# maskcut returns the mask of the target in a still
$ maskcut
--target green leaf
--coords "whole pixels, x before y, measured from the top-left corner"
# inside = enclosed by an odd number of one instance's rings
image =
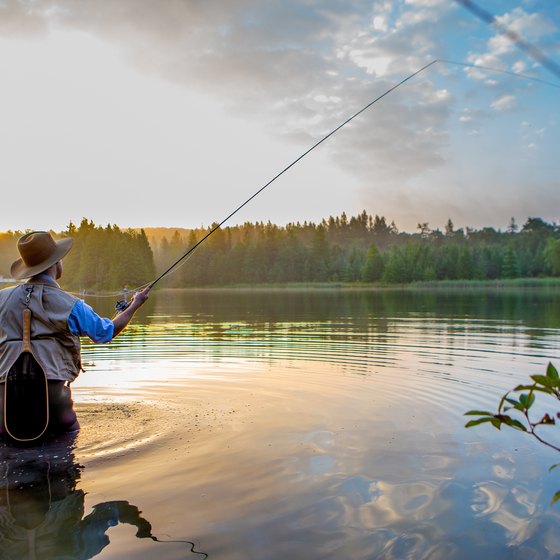
[[[546,376],[540,375],[532,375],[531,378],[532,379],[537,383],[544,386],[549,387],[554,387],[555,383],[554,380]]]
[[[493,416],[493,412],[474,410],[472,410],[465,413],[463,414],[465,415],[469,415],[488,416]]]
[[[483,423],[490,422],[491,422],[495,419],[492,417],[483,417],[485,418],[481,418],[474,420],[469,421],[464,427],[469,428]]]
[[[505,398],[506,401],[513,405],[513,408],[522,412],[526,411],[525,410],[525,406],[519,402],[514,399],[510,398]],[[504,412],[512,408],[510,407],[506,407],[505,409],[504,407]],[[520,396],[523,397],[523,395]]]
[[[546,375],[552,380],[554,381],[556,386],[558,386],[560,379],[558,372],[551,362],[548,363]]]
[[[503,406],[505,401],[508,400],[508,396],[510,393],[510,391],[507,392],[507,393],[503,395],[499,403],[498,409],[498,413],[501,413],[502,409]]]
[[[501,415],[494,417],[498,420],[515,429],[526,432],[527,430],[523,424],[517,420],[510,417],[511,416],[505,415]]]
[[[560,463],[556,463],[558,464],[555,464],[550,467],[549,468],[549,472],[556,468],[560,466]]]
[[[495,428],[499,430],[501,430],[501,428],[502,420],[501,420],[497,418],[491,418],[490,421]]]
[[[525,426],[519,421],[515,419],[512,419],[511,422],[512,427],[514,427],[519,430],[522,431],[527,432],[527,430]]]
[[[553,497],[551,501],[551,505],[554,505],[559,499],[560,501],[560,491],[557,491]]]
[[[524,408],[528,410],[532,405],[535,401],[535,396],[532,392],[528,394],[521,394],[519,398],[519,401]]]
[[[543,392],[548,394],[552,394],[553,392],[552,388],[546,387],[541,387],[534,385],[517,385],[519,386],[515,387],[514,391],[518,391],[527,390]]]

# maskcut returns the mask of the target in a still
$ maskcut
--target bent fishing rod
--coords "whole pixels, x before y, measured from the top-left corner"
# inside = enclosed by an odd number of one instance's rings
[[[159,281],[179,267],[180,263],[184,262],[200,245],[250,202],[285,173],[334,134],[362,113],[379,101],[404,84],[439,61],[435,59],[430,62],[406,77],[373,100],[356,112],[319,140],[284,168],[265,184],[261,187],[220,222],[209,230],[206,234],[153,281],[137,288],[135,291],[142,289],[148,288],[152,289]],[[116,304],[115,308],[118,313],[124,311],[131,303],[125,299],[120,299]]]
[[[250,202],[285,173],[334,134],[370,107],[401,86],[436,63],[439,59],[434,59],[429,63],[409,75],[377,97],[347,119],[319,140],[294,160],[254,193],[219,223],[209,231],[195,244],[153,281],[147,285],[150,289],[162,279],[171,272],[185,259],[191,254],[207,239]]]
[[[559,84],[554,83],[528,75],[496,68],[444,59],[435,59],[407,76],[356,112],[319,140],[284,168],[265,184],[261,187],[221,221],[210,229],[201,239],[192,246],[170,266],[153,281],[140,286],[132,291],[138,291],[147,287],[152,288],[167,275],[173,272],[191,256],[198,247],[250,202],[295,165],[337,132],[361,114],[388,95],[413,78],[437,63],[455,65],[504,74],[534,81],[559,89]],[[129,302],[125,300],[119,300],[115,309],[120,312],[128,307]],[[117,292],[112,295],[121,295],[125,292]]]

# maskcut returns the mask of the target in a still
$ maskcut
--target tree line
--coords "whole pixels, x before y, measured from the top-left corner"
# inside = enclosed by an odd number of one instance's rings
[[[74,237],[73,248],[63,260],[63,276],[60,282],[65,289],[85,293],[89,291],[121,290],[124,286],[136,287],[154,278],[155,270],[153,254],[147,237],[144,230],[121,230],[117,225],[97,226],[85,217],[78,226],[70,222],[66,230],[59,233],[51,232],[54,237]],[[26,232],[10,231],[0,234],[0,272],[5,278],[9,277],[11,263],[19,256],[16,245],[18,238]]]
[[[449,219],[443,230],[430,228],[428,223],[419,223],[415,233],[400,232],[394,223],[381,216],[363,213],[349,218],[345,213],[318,222],[293,223],[283,226],[261,222],[238,225],[219,229],[204,242],[180,268],[162,282],[171,287],[220,286],[239,284],[303,282],[369,282],[402,283],[437,280],[475,280],[529,277],[560,276],[560,226],[537,218],[528,218],[520,228],[513,219],[504,231],[489,227],[456,229]],[[175,261],[214,227],[177,231],[168,236],[150,237],[150,230],[121,230],[117,225],[97,226],[85,217],[78,226],[70,223],[65,231],[56,235],[75,237],[74,248],[64,260],[64,288],[82,291],[112,290],[138,286],[153,279]],[[22,232],[0,233],[0,275],[9,276],[10,263],[17,258],[16,242]]]
[[[477,230],[472,228],[456,229],[450,219],[443,230],[431,229],[428,223],[420,223],[415,233],[400,232],[394,223],[381,216],[363,213],[348,218],[345,214],[323,220],[319,223],[305,222],[280,227],[269,222],[249,223],[217,230],[167,282],[169,286],[177,287],[285,282],[368,282],[407,283],[417,281],[464,279],[474,280],[528,277],[560,276],[560,227],[538,218],[529,218],[521,228],[512,219],[505,232],[488,227]],[[173,262],[212,228],[192,230],[184,237],[177,230],[172,236],[164,238],[153,247],[157,270]]]

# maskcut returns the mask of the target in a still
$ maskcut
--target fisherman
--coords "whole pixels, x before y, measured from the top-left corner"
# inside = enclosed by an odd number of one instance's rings
[[[22,351],[22,317],[24,309],[28,308],[31,312],[31,353],[44,371],[48,387],[48,433],[60,433],[79,429],[79,425],[73,406],[70,385],[82,370],[79,336],[88,336],[94,343],[106,343],[116,337],[128,324],[135,313],[148,299],[149,287],[135,294],[128,307],[119,313],[114,319],[102,318],[85,302],[62,290],[56,281],[62,276],[62,258],[71,250],[73,238],[54,239],[49,232],[34,231],[24,235],[18,240],[17,247],[21,257],[12,264],[11,270],[12,278],[27,279],[27,282],[0,291],[0,433],[5,433],[5,388],[7,375],[18,359]]]

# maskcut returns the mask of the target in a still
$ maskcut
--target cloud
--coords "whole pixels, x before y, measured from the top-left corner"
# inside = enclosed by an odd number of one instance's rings
[[[512,95],[504,95],[491,103],[492,108],[498,111],[506,111],[511,109],[515,107],[516,103],[516,98]]]
[[[10,1],[3,9],[10,17],[12,33],[19,26],[23,34],[32,29],[65,29],[85,31],[117,45],[124,57],[146,72],[216,97],[240,116],[250,114],[265,123],[271,133],[304,143],[318,138],[394,83],[441,53],[442,46],[434,40],[456,7],[450,0],[407,0],[403,2],[373,2],[362,0],[333,0],[316,3],[303,3],[298,0],[241,0],[234,2],[180,2],[176,0],[114,0],[107,2],[64,0],[46,0],[40,3]],[[356,124],[354,135],[346,135],[346,144],[328,145],[335,159],[354,173],[366,173],[370,168],[383,169],[401,179],[441,163],[451,97],[438,98],[440,90],[426,74],[405,92],[383,101],[383,109]],[[399,146],[396,156],[389,157],[389,146]]]
[[[304,149],[403,78],[435,58],[451,58],[458,40],[464,47],[470,41],[470,22],[452,0],[327,0],[319,2],[260,0],[215,1],[193,0],[112,0],[106,3],[93,0],[0,0],[0,31],[10,36],[40,37],[52,30],[80,31],[116,46],[122,57],[143,72],[214,99],[240,119],[257,121],[270,135],[296,143]],[[339,166],[359,179],[361,184],[376,184],[392,190],[444,166],[448,160],[450,125],[461,129],[461,134],[477,134],[482,123],[515,106],[515,92],[500,89],[499,77],[472,68],[467,71],[470,77],[489,86],[484,98],[475,87],[470,98],[458,94],[463,81],[446,66],[435,66],[379,102],[325,144],[322,150]],[[503,69],[520,69],[527,62],[492,33],[482,44],[477,36],[478,48],[469,54],[470,62]],[[531,39],[540,40],[554,28],[545,18],[515,8],[502,16],[504,22]],[[462,38],[457,37],[457,30],[466,32]],[[453,108],[458,101],[463,110]]]
[[[411,6],[415,6],[423,8],[428,8],[435,9],[444,7],[448,4],[446,0],[405,0],[405,4]]]
[[[537,44],[548,36],[557,31],[557,27],[553,22],[537,12],[529,13],[519,6],[509,12],[495,17],[498,22],[526,41]],[[483,53],[469,53],[469,62],[503,69],[510,68],[516,72],[522,72],[525,68],[526,62],[522,60],[511,60],[512,53],[518,56],[519,52],[514,42],[508,37],[496,31],[486,42],[487,51]],[[469,77],[480,79],[484,76],[475,70],[468,70]],[[530,66],[534,66],[532,59]]]
[[[388,29],[388,22],[386,17],[382,15],[378,15],[373,18],[373,29],[376,31],[381,31],[386,32]]]
[[[464,107],[461,112],[459,118],[459,122],[466,126],[468,126],[470,134],[476,133],[477,127],[481,124],[484,119],[488,118],[487,114],[479,108]]]
[[[47,32],[47,23],[43,15],[35,12],[30,4],[16,0],[2,0],[0,3],[0,36],[7,38],[16,38],[43,37]]]

